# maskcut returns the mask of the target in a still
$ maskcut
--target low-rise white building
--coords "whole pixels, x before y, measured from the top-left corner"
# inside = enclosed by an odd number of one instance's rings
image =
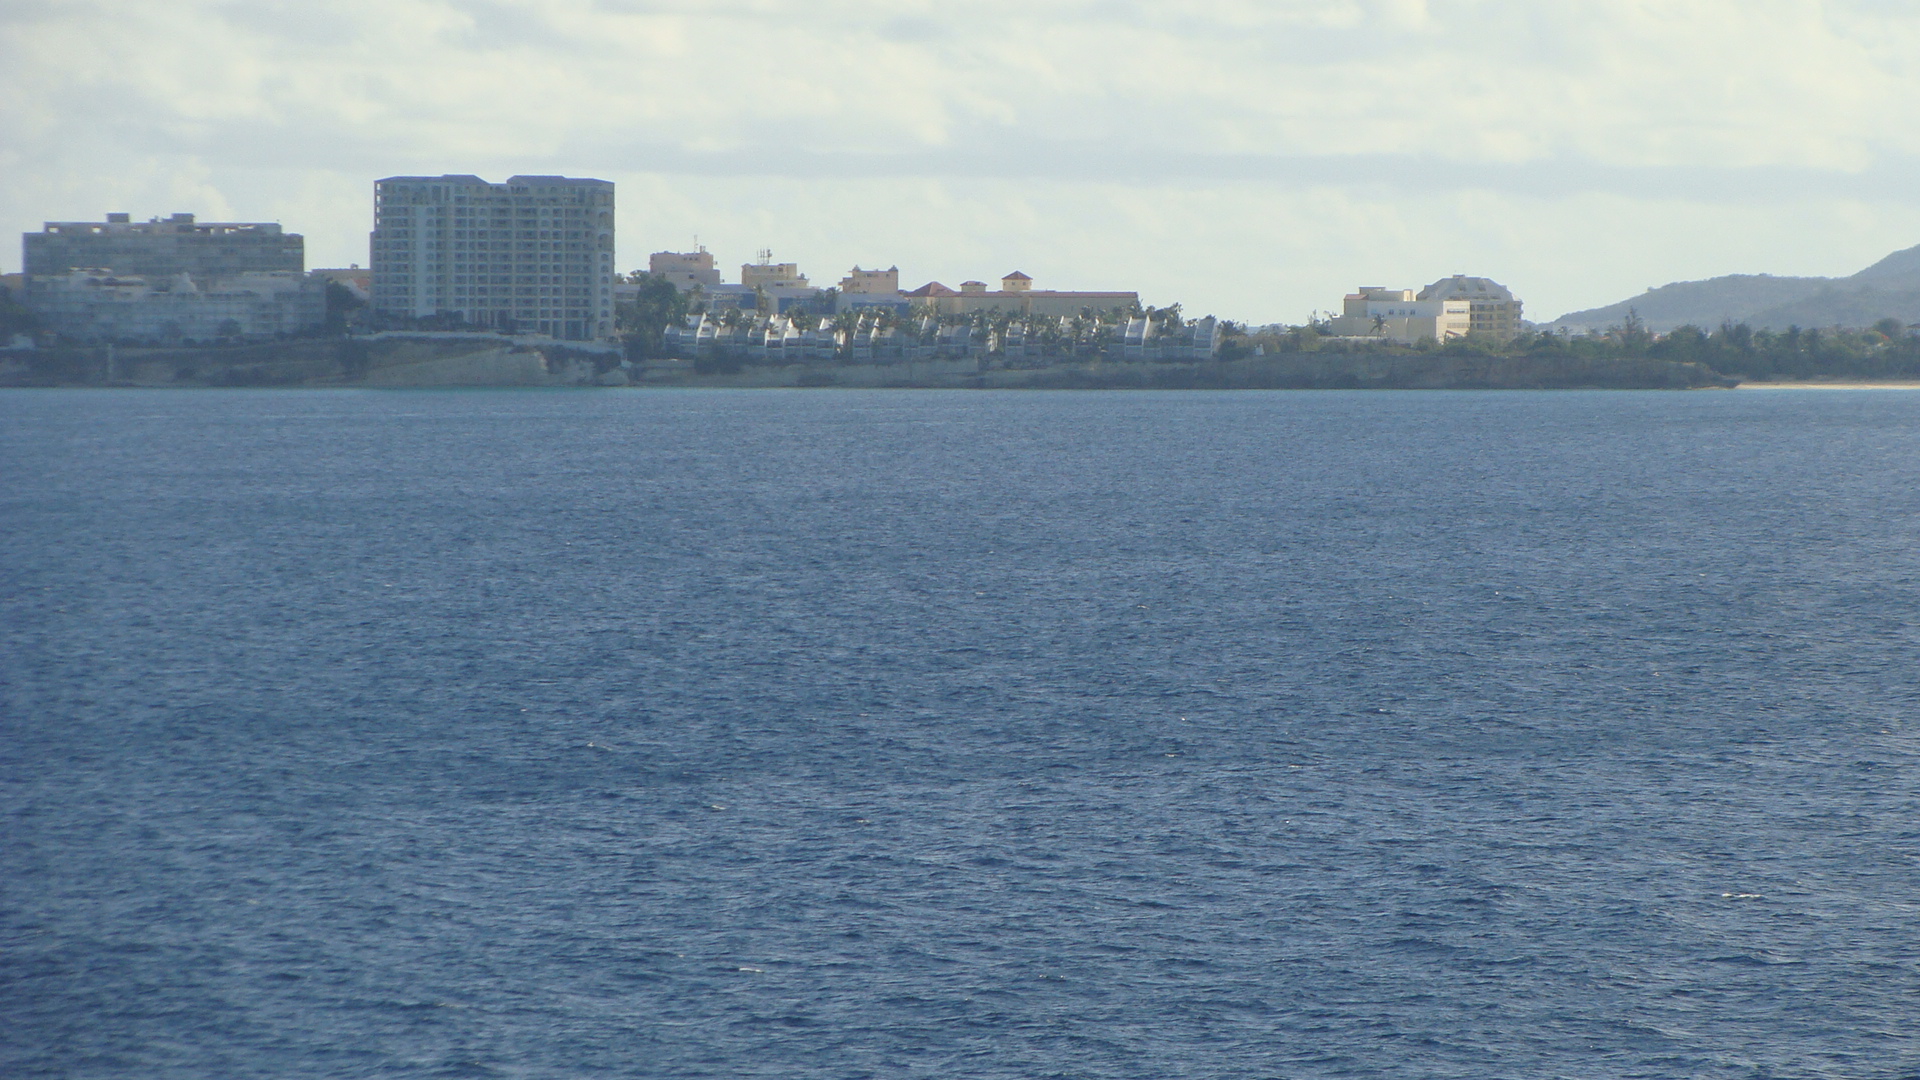
[[[77,269],[66,274],[36,278],[35,312],[44,330],[77,342],[201,343],[219,340],[272,338],[310,333],[324,325],[326,315],[325,280],[296,271],[253,271],[200,284],[186,274],[155,278]]]

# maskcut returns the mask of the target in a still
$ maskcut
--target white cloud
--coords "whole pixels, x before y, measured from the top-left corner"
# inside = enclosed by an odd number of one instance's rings
[[[1018,266],[1060,286],[1123,287],[1236,317],[1297,319],[1358,282],[1407,284],[1458,270],[1504,277],[1544,317],[1686,275],[1737,271],[1846,272],[1919,239],[1910,192],[1920,158],[1920,10],[1886,0],[1242,0],[1187,3],[818,0],[805,5],[749,0],[0,0],[0,223],[14,230],[121,209],[279,220],[307,234],[312,263],[363,261],[372,179],[397,172],[565,172],[620,181],[622,262],[700,237],[734,263],[767,243],[829,280],[853,261],[899,263],[909,279],[987,277]]]

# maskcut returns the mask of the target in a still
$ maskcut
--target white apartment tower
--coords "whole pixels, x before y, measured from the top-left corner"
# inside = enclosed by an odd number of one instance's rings
[[[468,174],[434,177],[390,177],[376,182],[375,227],[371,235],[372,303],[376,311],[397,317],[458,319],[472,326],[550,335],[566,340],[592,340],[613,337],[614,183],[556,176],[515,176],[497,185]]]

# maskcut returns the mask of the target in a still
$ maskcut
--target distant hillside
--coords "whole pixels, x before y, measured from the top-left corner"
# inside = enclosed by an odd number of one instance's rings
[[[1550,329],[1599,330],[1622,324],[1632,308],[1651,330],[1664,331],[1688,324],[1710,329],[1724,322],[1744,322],[1756,328],[1781,330],[1790,327],[1865,327],[1890,316],[1908,323],[1920,323],[1920,245],[1894,253],[1850,277],[1839,278],[1733,275],[1667,285],[1613,305],[1565,314],[1546,326]]]

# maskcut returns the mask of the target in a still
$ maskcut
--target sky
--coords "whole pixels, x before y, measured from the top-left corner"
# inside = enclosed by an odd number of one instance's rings
[[[1653,285],[1726,273],[1848,275],[1920,236],[1920,0],[965,0],[165,0],[0,0],[0,228],[22,233],[51,220],[99,220],[107,211],[277,222],[305,235],[309,266],[366,265],[373,180],[390,174],[589,175],[618,183],[618,257],[623,269],[645,267],[648,252],[707,246],[731,279],[763,247],[827,285],[854,266],[899,266],[904,287],[1030,273],[1039,289],[1138,289],[1144,302],[1257,323],[1303,321],[1360,284],[1414,288],[1453,272],[1492,277],[1512,287],[1535,320],[1627,298]],[[19,248],[3,246],[0,269],[18,270]]]

